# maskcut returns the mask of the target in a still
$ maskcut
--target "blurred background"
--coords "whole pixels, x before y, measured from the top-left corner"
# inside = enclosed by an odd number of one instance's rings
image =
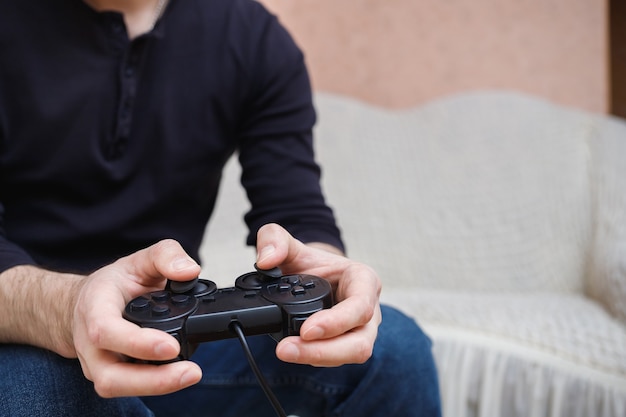
[[[315,90],[349,95],[373,104],[394,108],[410,107],[441,96],[463,91],[481,89],[511,89],[546,98],[554,102],[594,112],[626,115],[626,1],[619,0],[420,0],[261,0],[267,7],[279,16],[306,54]]]

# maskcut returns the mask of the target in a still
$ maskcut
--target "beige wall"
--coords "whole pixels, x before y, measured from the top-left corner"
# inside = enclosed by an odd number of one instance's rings
[[[276,13],[306,53],[315,89],[351,95],[373,103],[390,107],[407,107],[444,95],[460,91],[488,88],[514,89],[545,97],[560,103],[598,112],[606,112],[608,107],[607,54],[607,0],[261,0],[265,5]]]

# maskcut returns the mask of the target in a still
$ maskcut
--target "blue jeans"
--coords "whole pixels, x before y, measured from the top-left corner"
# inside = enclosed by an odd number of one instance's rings
[[[274,411],[260,388],[237,339],[201,344],[192,359],[203,367],[203,378],[197,385],[176,393],[160,397],[102,399],[94,392],[92,384],[84,378],[77,360],[64,359],[48,351],[26,346],[0,345],[0,416],[82,416],[132,417],[167,416],[227,417],[232,416],[276,417]],[[322,368],[284,363],[275,358],[275,342],[267,336],[250,337],[248,341],[259,366],[287,413],[303,417],[315,416],[352,417],[384,417],[441,416],[437,376],[431,352],[431,342],[412,319],[389,307],[383,307],[383,320],[372,358],[363,365],[350,365],[334,368]]]

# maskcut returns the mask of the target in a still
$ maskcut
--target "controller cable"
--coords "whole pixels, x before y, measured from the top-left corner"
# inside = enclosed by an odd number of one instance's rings
[[[287,417],[287,416],[280,403],[272,391],[267,381],[261,372],[253,356],[244,334],[240,322],[233,321],[230,325],[231,330],[236,334],[241,344],[250,365],[261,387],[276,413],[280,417]]]

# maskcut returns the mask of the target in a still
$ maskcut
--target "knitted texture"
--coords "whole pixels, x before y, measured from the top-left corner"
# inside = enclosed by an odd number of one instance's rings
[[[561,107],[538,99],[514,93],[483,92],[449,97],[418,108],[401,111],[389,111],[328,94],[317,94],[320,121],[317,132],[319,158],[325,170],[324,184],[331,204],[335,203],[350,255],[374,265],[386,282],[432,288],[501,290],[586,292],[599,300],[614,314],[626,323],[626,179],[626,165],[622,159],[626,152],[626,123],[620,120]]]
[[[434,288],[498,289],[578,291],[582,289],[591,234],[590,152],[588,142],[594,119],[583,113],[566,110],[528,97],[494,93],[484,94],[457,96],[405,111],[387,111],[328,95],[319,95],[320,121],[317,133],[319,159],[325,170],[324,184],[331,204],[336,204],[350,255],[373,264],[387,283]]]
[[[431,325],[461,329],[501,338],[563,359],[578,365],[587,366],[601,372],[621,378],[626,382],[626,327],[610,316],[600,305],[581,295],[550,293],[472,292],[432,290],[408,292],[393,287],[384,296],[385,300],[411,312],[418,320]]]

